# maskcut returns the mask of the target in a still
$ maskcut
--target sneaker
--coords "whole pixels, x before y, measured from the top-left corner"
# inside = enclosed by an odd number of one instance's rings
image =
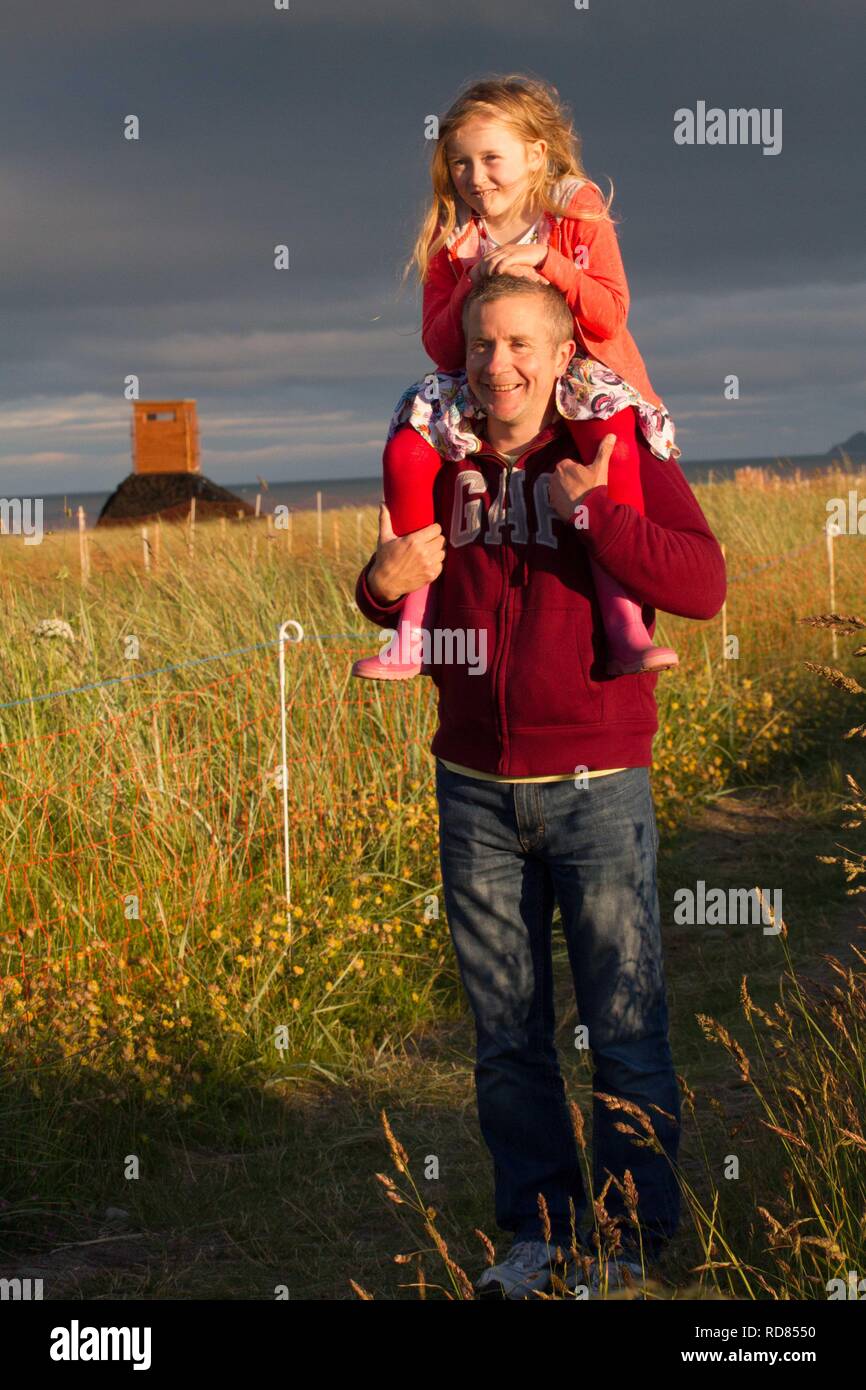
[[[550,1284],[552,1271],[565,1277],[567,1265],[564,1259],[561,1264],[556,1261],[556,1244],[549,1245],[539,1240],[522,1240],[514,1243],[505,1260],[485,1270],[474,1284],[479,1297],[518,1299],[528,1298],[534,1290],[545,1290]]]
[[[631,1259],[610,1257],[604,1261],[604,1272],[602,1272],[598,1259],[594,1258],[590,1267],[588,1280],[584,1273],[582,1266],[571,1263],[566,1279],[566,1286],[573,1291],[579,1286],[587,1286],[590,1299],[602,1298],[602,1288],[606,1294],[630,1288],[640,1290],[644,1289],[646,1277],[640,1262]],[[626,1270],[630,1278],[627,1283]]]

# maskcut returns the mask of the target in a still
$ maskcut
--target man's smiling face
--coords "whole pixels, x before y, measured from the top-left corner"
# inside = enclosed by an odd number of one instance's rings
[[[466,369],[469,385],[489,417],[509,429],[535,426],[534,433],[539,431],[552,401],[555,382],[565,369],[574,350],[573,341],[555,345],[551,338],[551,328],[543,299],[537,295],[515,294],[486,303],[469,305],[466,327]]]

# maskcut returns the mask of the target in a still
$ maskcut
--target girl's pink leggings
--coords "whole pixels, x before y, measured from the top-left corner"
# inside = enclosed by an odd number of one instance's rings
[[[399,428],[386,445],[383,456],[384,496],[395,534],[402,535],[429,525],[434,521],[433,482],[444,459],[410,424]],[[640,452],[644,446],[638,432],[638,418],[634,407],[627,407],[607,419],[591,420],[565,420],[574,442],[579,462],[590,466],[605,435],[615,433],[618,441],[609,460],[608,494],[614,502],[630,504],[643,516],[644,502],[640,479]]]

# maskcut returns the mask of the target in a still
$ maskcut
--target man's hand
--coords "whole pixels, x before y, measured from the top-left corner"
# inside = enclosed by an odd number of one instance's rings
[[[378,539],[376,557],[367,577],[367,586],[372,597],[381,604],[391,604],[407,593],[435,580],[443,569],[445,550],[445,540],[440,524],[434,523],[400,537],[395,536],[386,504],[382,501],[379,505]]]
[[[575,507],[585,493],[594,487],[607,484],[609,459],[617,439],[616,434],[608,434],[601,442],[592,465],[587,466],[570,459],[559,461],[551,478],[549,492],[550,500],[558,516],[569,524],[572,520]]]

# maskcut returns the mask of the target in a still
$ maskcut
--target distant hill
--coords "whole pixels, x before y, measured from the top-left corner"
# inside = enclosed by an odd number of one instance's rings
[[[827,458],[837,458],[843,453],[853,458],[866,458],[866,431],[861,430],[855,433],[843,443],[834,445],[828,452]]]

